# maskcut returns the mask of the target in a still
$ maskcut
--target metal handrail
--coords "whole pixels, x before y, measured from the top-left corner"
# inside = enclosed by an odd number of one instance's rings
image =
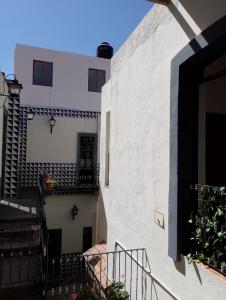
[[[44,299],[46,298],[45,291],[46,293],[47,285],[47,270],[48,252],[47,254],[48,233],[45,210],[43,206],[45,202],[45,191],[43,188],[42,180],[40,177],[39,186],[39,200],[40,216],[41,230],[40,228],[41,233],[40,246],[41,246],[42,256],[42,276],[43,290],[42,295]]]
[[[181,300],[176,296],[175,296],[173,292],[164,284],[157,278],[157,276],[152,273],[150,269],[148,270],[143,266],[142,265],[139,261],[136,261],[136,259],[131,255],[130,255],[133,260],[135,260],[138,265],[139,266],[142,268],[143,268],[144,272],[154,280],[160,286],[164,289],[164,291],[168,293],[171,297],[176,300]],[[127,252],[126,248],[124,248],[117,240],[115,243],[115,250],[117,250],[118,245],[123,251]],[[144,249],[146,256],[146,260],[147,258],[146,249],[144,248]]]

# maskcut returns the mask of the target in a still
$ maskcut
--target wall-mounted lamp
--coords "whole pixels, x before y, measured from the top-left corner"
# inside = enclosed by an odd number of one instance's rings
[[[20,84],[16,78],[17,77],[13,74],[10,74],[5,77],[5,78],[8,85],[9,90],[9,94],[12,95],[16,95],[18,96],[20,92],[23,87],[22,88],[22,84]],[[13,79],[7,79],[8,76],[12,76],[15,78]]]
[[[50,129],[50,133],[52,134],[52,130],[56,123],[56,121],[54,117],[52,115],[51,118],[49,120]]]
[[[27,114],[27,119],[29,120],[33,120],[34,118],[34,113],[31,109]]]
[[[74,204],[71,211],[72,211],[72,217],[74,221],[75,216],[79,215],[78,214],[78,210],[79,211],[77,206],[75,205],[77,204]]]

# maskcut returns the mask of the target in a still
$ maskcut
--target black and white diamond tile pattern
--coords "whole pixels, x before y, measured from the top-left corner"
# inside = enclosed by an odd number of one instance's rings
[[[27,131],[27,113],[31,111],[40,116],[46,116],[80,118],[97,118],[101,114],[98,112],[56,108],[34,107],[28,106],[20,106],[20,101],[18,97],[10,97],[8,103],[8,112],[6,126],[6,147],[5,156],[4,179],[4,185],[3,189],[4,197],[11,198],[16,197],[18,184],[20,186],[37,186],[40,173],[44,171],[52,175],[56,178],[58,186],[75,186],[79,181],[80,168],[78,164],[68,163],[30,163],[26,162]],[[99,168],[98,166],[96,180],[98,180]]]
[[[50,108],[27,106],[20,106],[20,126],[19,131],[20,135],[19,156],[19,186],[37,186],[39,178],[40,172],[46,172],[51,175],[55,178],[57,182],[57,186],[62,186],[74,187],[79,181],[79,172],[80,168],[78,164],[74,163],[51,163],[29,162],[26,161],[27,134],[27,113],[31,111],[36,115],[41,116],[45,116],[80,118],[98,118],[100,114],[99,112],[86,111],[72,110],[57,108]],[[99,165],[97,168],[96,181],[98,181]]]
[[[5,197],[11,198],[16,196],[17,190],[18,173],[19,143],[19,136],[20,114],[20,101],[18,97],[9,97],[8,104],[8,111],[6,127],[6,145],[5,154],[4,181],[4,185],[3,192]]]
[[[75,187],[81,185],[81,169],[79,164],[73,163],[43,163],[37,162],[39,163],[27,163],[23,164],[21,171],[20,184],[22,186],[37,186],[39,181],[40,174],[45,172],[53,176],[57,183],[57,187]],[[99,165],[96,169],[95,180],[95,185],[98,185]]]
[[[84,111],[70,109],[52,108],[24,106],[20,106],[20,101],[18,97],[10,97],[8,103],[8,110],[6,126],[6,138],[5,136],[6,143],[4,175],[4,184],[3,191],[4,197],[11,198],[16,197],[18,186],[37,186],[38,178],[41,171],[45,171],[53,175],[56,179],[59,186],[63,186],[66,184],[73,187],[78,181],[79,168],[78,164],[66,163],[65,164],[59,163],[30,163],[26,162],[27,131],[27,113],[31,111],[40,116],[46,116],[80,118],[98,118],[100,112]],[[97,174],[98,172],[99,166],[97,169]]]
[[[90,111],[86,111],[71,109],[56,108],[44,107],[23,106],[22,106],[21,107],[21,113],[22,111],[24,118],[27,113],[31,111],[36,115],[43,116],[47,116],[51,117],[52,116],[56,117],[60,117],[85,118],[97,118],[100,114],[100,112]]]
[[[56,179],[58,187],[59,186],[63,186],[67,185],[71,186],[75,185],[78,180],[78,176],[79,170],[78,164],[68,163],[26,163],[22,165],[21,176],[21,185],[24,186],[37,186],[39,178],[39,175],[44,172],[46,172],[51,175]]]

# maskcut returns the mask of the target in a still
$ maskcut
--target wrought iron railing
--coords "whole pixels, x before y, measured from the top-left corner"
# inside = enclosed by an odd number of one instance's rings
[[[115,283],[119,283],[123,288],[124,294],[129,296],[122,299],[139,300],[152,300],[156,291],[156,285],[165,291],[165,293],[173,299],[178,299],[174,294],[153,275],[150,270],[145,249],[134,249],[126,250],[117,242],[115,251],[109,252],[83,255],[79,253],[73,253],[65,255],[59,258],[51,259],[48,262],[48,269],[46,299],[53,300],[68,300],[77,297],[76,299],[105,299],[110,300],[114,299],[112,287]]]
[[[46,194],[44,184],[42,179],[40,176],[39,181],[39,199],[40,215],[40,219],[41,229],[40,233],[41,235],[40,239],[41,257],[41,266],[42,286],[42,295],[45,300],[45,292],[47,288],[46,285],[46,278],[48,254],[47,248],[48,246],[48,231],[46,217],[45,211],[44,207]]]
[[[148,257],[146,251],[146,249],[143,249],[142,260],[139,260],[139,257],[138,257],[129,251],[125,251],[127,250],[118,242],[116,242],[115,245],[115,250],[118,251],[118,249],[124,251],[126,255],[130,257],[133,261],[136,267],[135,270],[136,274],[136,278],[141,276],[142,280],[141,288],[133,290],[130,293],[130,299],[143,300],[147,300],[158,299],[158,296],[156,290],[156,286],[160,287],[162,291],[164,291],[166,297],[170,297],[170,298],[175,300],[179,300],[179,299],[171,289],[165,284],[154,274],[152,272],[150,268]]]
[[[52,192],[57,193],[74,193],[84,191],[92,191],[98,189],[99,183],[99,165],[96,165],[91,168],[83,167],[77,163],[37,163],[39,164],[31,163],[27,163],[24,167],[23,171],[20,176],[20,186],[38,186],[40,174],[46,173],[52,176],[56,182],[54,189]]]
[[[47,299],[70,299],[75,294],[82,299],[83,295],[86,293],[91,293],[100,299],[110,299],[111,288],[112,282],[120,282],[124,284],[125,290],[130,295],[134,291],[137,296],[140,292],[137,290],[142,290],[143,284],[143,280],[142,275],[135,260],[127,253],[134,255],[144,263],[145,256],[144,249],[131,249],[133,250],[107,252],[87,255],[76,254],[65,255],[59,258],[51,259],[48,261],[47,292]],[[140,299],[136,297],[134,298],[130,297],[130,299]]]

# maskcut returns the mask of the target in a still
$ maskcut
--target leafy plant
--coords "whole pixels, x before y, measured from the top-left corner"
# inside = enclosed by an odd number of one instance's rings
[[[111,285],[110,291],[109,295],[111,300],[127,300],[129,299],[129,295],[127,291],[125,290],[125,286],[122,282],[118,282],[114,281]]]
[[[220,268],[221,264],[226,262],[226,193],[224,187],[198,186],[199,197],[200,196],[198,208],[196,212],[193,212],[189,221],[191,227],[190,244],[190,252],[187,256],[188,261],[190,262],[198,260],[200,261],[207,262]]]
[[[48,183],[51,184],[55,184],[58,182],[51,176],[50,175],[46,181],[47,185]]]
[[[97,291],[88,287],[87,288],[83,290],[76,300],[101,300],[101,298]]]

